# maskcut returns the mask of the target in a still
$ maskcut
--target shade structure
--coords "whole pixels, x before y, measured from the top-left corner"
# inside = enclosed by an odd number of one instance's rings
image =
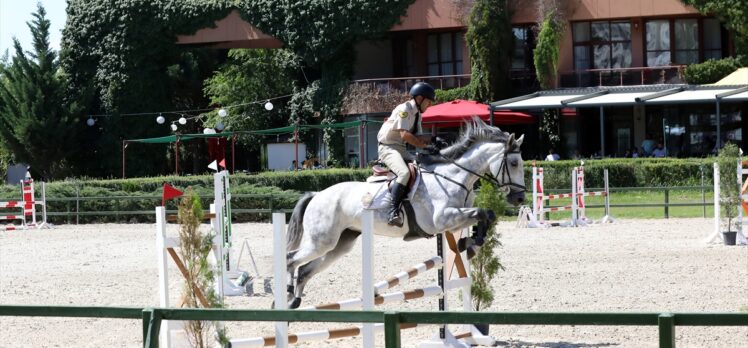
[[[735,71],[717,82],[712,85],[730,86],[743,85],[748,85],[748,67],[742,67],[744,68],[739,68]]]
[[[422,116],[422,122],[425,124],[431,124],[439,128],[444,127],[455,127],[460,125],[464,122],[470,120],[472,116],[477,116],[486,122],[490,122],[490,118],[489,106],[475,101],[455,100],[430,107]],[[535,118],[525,113],[502,110],[496,110],[494,113],[494,125],[529,124],[535,122]]]

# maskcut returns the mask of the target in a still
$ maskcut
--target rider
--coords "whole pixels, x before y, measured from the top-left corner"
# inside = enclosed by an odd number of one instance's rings
[[[407,190],[407,185],[410,175],[406,160],[410,161],[414,158],[406,150],[406,143],[418,148],[424,148],[428,146],[430,141],[430,136],[423,135],[421,123],[421,114],[435,101],[435,89],[426,82],[419,82],[412,86],[409,93],[412,99],[396,107],[381,128],[377,136],[379,144],[378,149],[379,159],[383,162],[395,173],[397,177],[391,186],[391,198],[392,204],[388,216],[388,225],[402,227],[403,221],[399,208]]]

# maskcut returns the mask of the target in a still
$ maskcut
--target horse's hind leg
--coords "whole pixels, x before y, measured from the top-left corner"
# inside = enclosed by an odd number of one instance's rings
[[[340,235],[335,236],[326,236],[326,238],[311,238],[307,241],[303,241],[300,245],[299,249],[288,252],[287,255],[288,296],[289,304],[288,306],[290,309],[297,308],[300,303],[301,292],[295,286],[294,276],[296,272],[297,268],[313,262],[318,259],[324,258],[326,254],[336,248]]]
[[[342,232],[337,244],[334,249],[330,251],[324,256],[314,260],[300,267],[298,272],[295,293],[298,299],[294,299],[294,304],[297,300],[300,304],[300,299],[303,294],[304,289],[309,280],[317,274],[326,269],[331,265],[339,258],[348,253],[353,247],[357,238],[361,233],[352,229],[347,229]]]

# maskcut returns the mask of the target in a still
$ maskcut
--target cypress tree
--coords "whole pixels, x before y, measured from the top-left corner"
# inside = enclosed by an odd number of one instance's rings
[[[60,72],[56,52],[50,48],[49,39],[50,22],[42,5],[38,4],[37,11],[31,15],[35,18],[27,23],[32,35],[33,51],[24,52],[18,40],[14,38],[14,48],[15,54],[9,62],[0,68],[0,145],[13,156],[16,162],[29,164],[34,174],[39,174],[44,178],[55,178],[64,177],[70,170],[70,156],[76,152],[76,131],[80,124],[75,118],[74,106],[66,100],[64,77]]]

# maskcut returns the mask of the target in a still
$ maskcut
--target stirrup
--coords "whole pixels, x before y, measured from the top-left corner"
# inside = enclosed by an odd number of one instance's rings
[[[404,220],[401,214],[397,214],[393,216],[392,215],[388,217],[388,225],[392,226],[401,227],[403,226],[404,222]]]

